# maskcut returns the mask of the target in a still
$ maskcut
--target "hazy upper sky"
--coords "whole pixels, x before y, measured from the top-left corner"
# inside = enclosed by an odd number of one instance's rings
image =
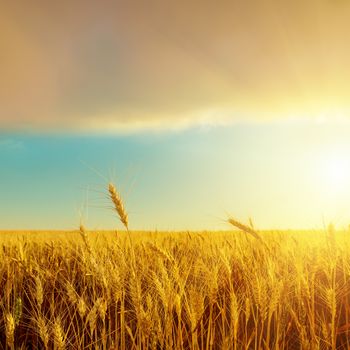
[[[350,60],[349,35],[350,2],[342,0],[250,0],[238,1],[180,0],[169,2],[155,0],[145,1],[93,1],[85,0],[65,1],[17,1],[3,0],[0,5],[0,123],[3,128],[63,128],[114,129],[179,127],[197,123],[220,123],[232,120],[311,117],[318,118],[335,115],[342,117],[348,114],[350,91],[347,87],[350,76],[348,65]]]
[[[91,227],[112,227],[116,222],[112,214],[105,209],[109,204],[102,193],[108,180],[113,179],[126,197],[134,228],[225,228],[222,222],[228,212],[243,220],[252,215],[261,227],[314,227],[321,224],[323,218],[343,224],[350,222],[350,161],[350,88],[350,45],[350,2],[343,0],[246,0],[238,1],[180,0],[169,2],[155,0],[143,1],[65,1],[24,1],[2,0],[0,9],[0,228],[76,228],[81,209]],[[89,166],[106,176],[103,180]],[[82,210],[85,204],[90,210]]]

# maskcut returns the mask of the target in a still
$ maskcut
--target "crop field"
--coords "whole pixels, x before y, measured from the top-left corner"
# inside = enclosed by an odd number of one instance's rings
[[[348,232],[339,232],[332,229],[309,232],[258,232],[241,224],[241,230],[222,232],[135,232],[131,231],[89,232],[82,226],[76,232],[2,232],[0,238],[0,348],[7,349],[236,349],[348,349],[350,345],[350,239]]]

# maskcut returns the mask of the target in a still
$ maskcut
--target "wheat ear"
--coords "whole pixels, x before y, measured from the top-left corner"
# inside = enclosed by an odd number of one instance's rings
[[[90,254],[92,253],[92,249],[87,232],[84,225],[82,224],[80,224],[79,231],[79,233],[82,238],[84,243],[87,250]]]
[[[256,230],[255,230],[251,227],[245,225],[232,218],[230,218],[226,221],[232,225],[237,228],[245,232],[250,234],[255,238],[259,240],[263,240],[262,239],[259,234],[258,234]]]
[[[114,205],[114,207],[117,212],[121,222],[122,222],[126,229],[128,230],[128,214],[127,214],[125,209],[120,195],[116,189],[116,187],[111,183],[109,183],[108,189],[110,197]]]

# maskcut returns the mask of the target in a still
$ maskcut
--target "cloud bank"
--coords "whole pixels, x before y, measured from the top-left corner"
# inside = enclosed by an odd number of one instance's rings
[[[77,0],[16,2],[5,0],[0,6],[0,129],[64,129],[127,130],[151,128],[183,127],[195,124],[214,124],[236,121],[256,120],[260,121],[294,117],[328,117],[349,115],[350,90],[347,85],[350,80],[350,48],[348,44],[350,4],[343,0],[243,1],[178,0],[173,2],[155,1],[102,1]]]

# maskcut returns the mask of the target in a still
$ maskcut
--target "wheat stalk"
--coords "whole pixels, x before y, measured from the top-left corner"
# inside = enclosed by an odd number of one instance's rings
[[[90,333],[92,334],[94,330],[96,325],[97,319],[98,304],[96,301],[93,306],[90,310],[87,316],[86,320],[89,324],[90,328]]]
[[[237,228],[251,235],[256,239],[260,241],[266,248],[271,254],[271,251],[269,247],[266,243],[261,237],[256,230],[253,229],[253,228],[243,224],[236,220],[232,218],[230,218],[226,221],[232,225]]]
[[[80,297],[77,304],[78,312],[81,318],[83,318],[85,316],[87,309],[86,310],[86,305],[85,301],[83,297]]]
[[[76,292],[72,284],[68,281],[67,281],[65,285],[66,290],[68,298],[69,301],[74,305],[76,305],[78,302],[78,297]]]
[[[81,237],[82,237],[84,243],[87,250],[91,255],[92,251],[92,250],[88,235],[84,225],[82,223],[79,228],[79,232]]]
[[[118,214],[121,222],[122,222],[126,229],[128,230],[128,214],[127,214],[120,195],[116,189],[116,187],[111,183],[109,183],[108,188],[109,194],[112,201],[114,205],[114,207]]]
[[[20,320],[22,316],[22,301],[21,297],[17,297],[16,299],[14,311],[14,316],[15,326],[18,326],[20,322]]]
[[[7,313],[5,316],[5,333],[6,339],[8,346],[12,349],[14,349],[14,339],[15,325],[15,321],[13,316],[11,313]]]
[[[230,218],[226,221],[232,225],[237,228],[245,232],[250,234],[255,238],[259,240],[263,240],[262,239],[259,234],[258,234],[256,230],[255,230],[251,227],[247,226],[232,218]]]
[[[42,316],[38,316],[37,322],[38,332],[41,339],[44,345],[44,349],[48,349],[49,337],[49,332],[48,327],[46,323],[44,318]]]
[[[39,276],[37,275],[35,278],[35,285],[36,299],[39,309],[40,309],[43,302],[44,295],[43,292],[43,288],[41,280]]]
[[[63,329],[62,328],[61,321],[60,319],[56,319],[54,322],[53,327],[53,341],[55,350],[63,350],[66,348],[65,343],[65,334]]]

